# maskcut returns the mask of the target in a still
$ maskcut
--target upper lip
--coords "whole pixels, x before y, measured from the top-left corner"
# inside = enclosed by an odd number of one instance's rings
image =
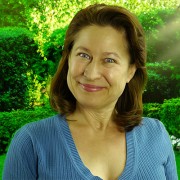
[[[82,85],[89,88],[95,88],[93,89],[99,88],[103,88],[103,86],[93,85],[94,84],[89,84],[79,83]]]

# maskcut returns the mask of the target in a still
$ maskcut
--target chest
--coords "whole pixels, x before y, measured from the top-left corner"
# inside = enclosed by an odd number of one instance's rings
[[[118,133],[117,135],[111,135],[103,138],[97,137],[90,137],[87,135],[83,135],[80,133],[77,134],[73,133],[72,134],[78,153],[83,163],[91,172],[94,176],[99,176],[101,179],[106,180],[116,180],[120,175],[123,171],[125,166],[126,160],[126,144],[125,135],[123,134]]]

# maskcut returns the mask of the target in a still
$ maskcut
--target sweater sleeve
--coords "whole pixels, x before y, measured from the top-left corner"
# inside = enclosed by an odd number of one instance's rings
[[[169,154],[166,162],[164,165],[165,169],[166,180],[178,180],[177,171],[176,163],[175,158],[175,157],[171,141],[168,133],[163,124],[160,121],[161,131],[163,132],[165,141],[163,141],[167,143],[167,146],[166,146],[168,150],[169,153],[167,154]]]
[[[16,133],[9,147],[4,166],[3,176],[3,180],[33,180],[37,179],[36,170],[37,163],[37,158],[34,150],[31,136],[30,136],[26,127],[27,126],[25,126]]]
[[[167,180],[178,180],[177,171],[176,165],[174,164],[176,164],[174,154],[173,152],[170,152],[167,162],[165,165],[165,169],[166,177]]]

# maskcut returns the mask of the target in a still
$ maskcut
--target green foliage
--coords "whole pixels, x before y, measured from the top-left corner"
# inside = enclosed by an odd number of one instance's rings
[[[149,63],[147,64],[148,74],[149,77],[146,89],[143,95],[143,99],[145,103],[154,102],[162,103],[164,100],[165,99],[175,98],[180,96],[180,84],[179,82],[180,78],[179,73],[179,69],[171,64],[171,61],[161,61],[163,62]]]
[[[163,9],[155,8],[148,11],[144,11],[144,12],[142,11],[138,16],[138,18],[142,25],[146,33],[146,34],[151,33],[156,33],[157,29],[165,25],[167,21],[169,18],[170,17],[174,15],[176,11],[176,9]]]
[[[19,1],[13,0],[0,0],[0,13],[1,11],[0,20],[0,27],[9,26],[17,26],[26,27],[26,19],[24,11],[25,13],[25,8],[23,4]]]
[[[14,0],[9,1],[0,0],[2,16],[0,18],[2,25],[6,26],[10,24],[15,25],[26,26],[31,30],[32,34],[30,34],[26,29],[27,38],[23,37],[17,29],[9,28],[0,31],[0,41],[2,45],[0,49],[2,64],[0,71],[2,81],[0,83],[0,99],[1,97],[0,111],[9,111],[13,109],[20,109],[26,107],[43,104],[47,97],[47,82],[52,74],[53,75],[57,67],[58,62],[61,56],[65,33],[67,28],[67,26],[71,19],[78,10],[90,4],[99,3],[103,2],[99,0],[92,0],[88,1],[76,0],[68,1],[64,0],[60,1],[41,0],[35,0],[29,1],[25,0],[21,0],[17,2]],[[180,94],[179,72],[178,68],[179,58],[179,48],[178,50],[180,40],[179,27],[180,14],[177,8],[177,0],[170,1],[166,0],[153,3],[153,1],[146,1],[132,0],[128,1],[118,0],[116,1],[106,0],[102,3],[110,4],[114,4],[126,7],[137,15],[141,22],[145,30],[148,44],[148,61],[153,63],[148,64],[149,81],[144,96],[144,102],[157,102],[162,103],[164,99],[168,99],[172,97],[178,97]],[[11,21],[6,22],[7,9],[11,9],[10,17]],[[171,59],[171,62],[160,62],[165,59]],[[19,20],[13,17],[13,13],[21,18]],[[20,67],[17,66],[19,61]],[[34,38],[37,45],[33,41]]]
[[[0,111],[4,111],[5,110],[9,111],[14,108],[16,109],[21,108],[27,105],[26,98],[26,93],[28,84],[28,80],[26,74],[28,66],[27,62],[27,58],[26,54],[29,54],[29,58],[32,58],[31,57],[28,46],[33,44],[33,40],[32,37],[28,31],[28,30],[21,28],[1,28],[0,31],[0,52],[1,56],[0,67],[0,79],[1,77],[0,86],[0,100],[1,98],[0,105]],[[34,51],[34,47],[32,45],[32,51]]]
[[[28,123],[36,121],[51,116],[55,114],[49,106],[44,106],[40,108],[36,108],[33,110],[24,111],[26,110],[20,110],[9,112],[0,112],[0,150],[0,154],[2,154],[6,152],[6,149],[8,145],[10,142],[12,136],[15,132],[17,130],[24,125]]]
[[[49,67],[48,63],[41,58],[40,54],[37,53],[37,46],[34,42],[32,34],[27,29],[21,28],[6,27],[0,29],[0,52],[1,56],[0,67],[0,111],[10,111],[14,109],[20,109],[34,105],[34,102],[39,101],[45,94],[40,92],[45,90],[46,84],[46,80],[48,76],[48,69]]]
[[[68,1],[64,0],[58,1],[42,0],[34,0],[30,1],[24,0],[19,0],[18,2],[15,0],[8,1],[4,0],[0,0],[0,8],[1,14],[0,18],[1,26],[16,26],[27,27],[34,33],[34,37],[38,45],[39,52],[46,58],[46,55],[44,55],[44,43],[49,42],[49,38],[53,32],[57,29],[63,29],[68,25],[70,21],[77,11],[91,4],[98,3],[102,3],[102,0],[91,0],[87,1],[77,0]],[[121,0],[117,0],[113,1],[109,0],[104,0],[103,3],[110,4],[120,5],[125,7],[136,14],[139,18],[142,23],[147,35],[148,42],[150,39],[150,46],[148,46],[148,56],[151,61],[155,61],[158,55],[159,50],[155,50],[163,46],[155,45],[158,43],[153,43],[152,39],[159,40],[159,36],[163,33],[156,29],[166,24],[167,20],[172,21],[172,16],[180,14],[177,9],[178,5],[179,5],[178,0],[167,0],[155,2],[153,1],[147,1],[131,0],[127,1]],[[169,50],[169,46],[166,46],[167,43],[163,43],[166,45],[161,49],[164,53],[164,47]],[[172,28],[171,24],[168,26],[173,29],[178,33],[178,32],[175,30],[179,28]],[[171,37],[171,42],[173,37],[176,37],[174,32]],[[179,19],[177,16],[177,20]],[[162,38],[165,40],[166,38]],[[158,42],[161,43],[161,41]]]
[[[162,109],[160,115],[161,115],[161,119],[164,124],[167,128],[168,132],[172,135],[173,135],[178,138],[180,138],[180,98],[177,98],[173,99],[165,100],[163,104],[162,105]]]
[[[164,104],[154,103],[150,103],[144,104],[144,110],[143,112],[144,116],[149,117],[155,118],[161,120],[165,126],[167,130],[170,135],[174,135],[175,137],[179,139],[180,137],[180,98],[171,98],[173,99],[166,100],[162,103]]]
[[[153,10],[148,13],[142,13],[140,16],[141,21],[144,28],[146,32],[147,43],[148,57],[148,62],[154,62],[161,61],[164,59],[171,59],[173,64],[177,66],[180,66],[179,57],[180,33],[179,28],[180,30],[180,8],[178,9],[157,10]]]
[[[85,1],[80,1],[82,2],[76,1],[68,1],[64,0],[58,1],[48,1],[50,0],[39,1],[37,0],[34,8],[30,8],[28,9],[27,18],[27,23],[30,30],[34,33],[35,33],[35,40],[38,44],[39,48],[39,51],[44,58],[45,54],[44,49],[44,44],[49,41],[49,39],[52,33],[57,29],[62,29],[66,27],[69,23],[72,18],[78,10],[85,6],[89,4],[89,2]]]
[[[49,70],[49,74],[52,75],[55,73],[57,67],[62,54],[63,47],[65,34],[67,29],[67,27],[59,29],[57,29],[51,34],[49,38],[44,44],[42,48],[44,55],[46,58],[51,64],[51,69]]]
[[[158,119],[160,120],[161,118],[160,117],[160,113],[162,104],[156,103],[146,103],[145,105],[144,103],[143,110],[143,114],[144,116],[153,118]]]

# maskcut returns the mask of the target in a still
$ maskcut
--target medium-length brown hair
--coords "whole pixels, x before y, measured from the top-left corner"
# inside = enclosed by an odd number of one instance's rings
[[[145,43],[144,32],[142,27],[135,15],[134,15],[126,9],[122,7],[102,4],[94,4],[96,5],[91,5],[86,8],[81,10],[75,15],[70,24],[66,33],[64,45],[64,49],[62,55],[57,71],[54,76],[51,83],[50,92],[50,99],[51,105],[55,110],[59,112],[63,115],[67,115],[73,113],[76,108],[76,100],[69,89],[67,83],[68,59],[74,44],[75,38],[78,32],[84,28],[88,26],[94,25],[103,26],[110,26],[114,28],[119,31],[125,30],[126,35],[126,39],[128,43],[128,48],[130,56],[130,63],[135,65],[137,69],[134,76],[129,83],[126,84],[124,91],[118,100],[115,107],[114,120],[119,126],[120,130],[124,130],[127,131],[131,130],[136,126],[140,124],[142,117],[143,108],[142,103],[142,95],[144,87],[146,83],[147,75],[145,64],[146,60],[146,48]]]

